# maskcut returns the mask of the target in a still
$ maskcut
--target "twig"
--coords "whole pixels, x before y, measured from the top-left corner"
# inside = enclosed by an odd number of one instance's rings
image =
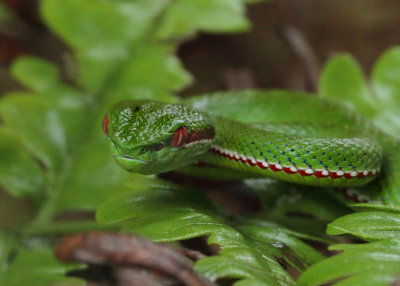
[[[320,71],[320,65],[318,59],[313,50],[311,46],[305,38],[300,31],[293,27],[288,26],[283,28],[281,33],[283,38],[288,45],[294,53],[302,62],[305,68],[305,86],[307,91],[316,92],[318,87],[318,79]]]
[[[89,233],[72,235],[64,237],[59,243],[55,250],[56,257],[62,261],[78,261],[98,265],[112,264],[117,266],[128,267],[132,266],[150,269],[167,275],[176,279],[185,285],[196,286],[206,286],[213,285],[200,277],[192,268],[188,261],[177,252],[163,245],[154,243],[135,235],[95,231]]]

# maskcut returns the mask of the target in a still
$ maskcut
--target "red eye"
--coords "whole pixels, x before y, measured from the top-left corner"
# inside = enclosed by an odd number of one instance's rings
[[[182,126],[175,131],[172,138],[171,145],[172,148],[176,148],[182,146],[186,141],[188,136],[188,132],[186,128],[187,127]]]
[[[109,129],[108,131],[108,126],[109,122],[108,115],[106,115],[103,120],[102,124],[103,130],[106,135],[108,135]]]

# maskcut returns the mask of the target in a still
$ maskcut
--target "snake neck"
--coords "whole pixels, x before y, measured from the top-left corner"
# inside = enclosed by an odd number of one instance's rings
[[[314,176],[316,179],[325,178],[337,179],[342,177],[347,179],[356,178],[364,178],[373,177],[379,173],[379,169],[343,171],[335,169],[319,168],[312,168],[312,166],[302,167],[298,167],[294,165],[284,165],[277,161],[268,161],[265,159],[255,159],[255,156],[247,156],[238,152],[226,149],[216,145],[212,145],[209,151],[219,157],[223,158],[225,160],[240,163],[249,168],[254,167],[260,170],[266,170],[274,172],[281,171],[289,175],[296,174],[303,177],[310,176]]]
[[[229,168],[252,174],[255,177],[265,176],[286,181],[307,185],[324,186],[358,186],[363,185],[372,180],[379,173],[382,156],[382,149],[373,141],[369,141],[362,138],[338,138],[334,136],[330,138],[328,136],[321,138],[284,134],[270,130],[263,130],[250,125],[230,120],[216,121],[216,137],[212,144],[206,157],[207,163],[225,168]]]

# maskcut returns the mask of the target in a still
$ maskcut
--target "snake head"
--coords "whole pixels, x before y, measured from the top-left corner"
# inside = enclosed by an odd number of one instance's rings
[[[103,130],[112,142],[112,150],[113,156],[119,165],[130,172],[145,174],[154,174],[173,170],[195,162],[208,150],[215,135],[209,116],[205,113],[184,105],[176,104],[171,104],[147,100],[130,100],[118,103],[112,107],[103,119]]]

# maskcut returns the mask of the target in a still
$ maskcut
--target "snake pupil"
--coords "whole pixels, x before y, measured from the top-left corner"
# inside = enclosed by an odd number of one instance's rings
[[[155,151],[159,151],[163,149],[164,148],[164,144],[160,143],[156,144],[155,144],[153,148],[154,148]]]
[[[108,131],[108,126],[109,122],[108,115],[106,115],[103,120],[102,125],[104,133],[108,136],[109,130]]]

